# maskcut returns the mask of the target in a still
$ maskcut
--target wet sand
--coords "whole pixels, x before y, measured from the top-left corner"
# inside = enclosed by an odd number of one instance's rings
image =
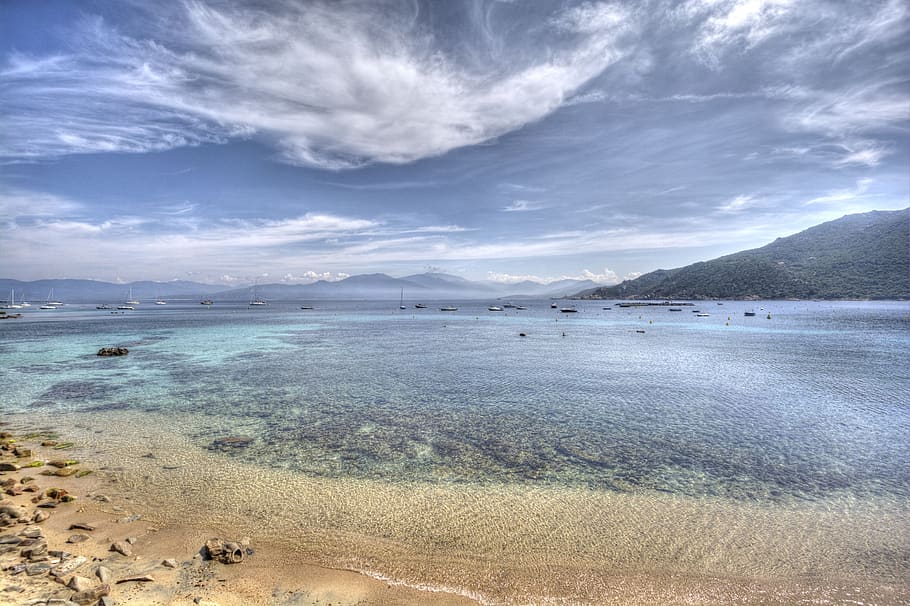
[[[185,443],[150,428],[140,440],[117,425],[113,415],[103,431],[72,418],[60,440],[74,440],[72,448],[40,447],[46,436],[21,439],[31,422],[16,422],[17,444],[33,450],[31,457],[15,457],[7,450],[0,460],[21,463],[71,458],[91,475],[62,477],[39,475],[54,467],[44,466],[0,473],[0,482],[32,476],[43,491],[3,497],[28,515],[37,509],[31,499],[49,488],[62,488],[77,499],[46,510],[51,516],[39,525],[51,551],[63,550],[88,559],[75,573],[98,582],[93,572],[100,563],[110,568],[116,579],[148,574],[154,581],[111,584],[115,604],[461,604],[856,604],[910,604],[910,585],[906,582],[907,519],[900,507],[879,512],[789,512],[776,509],[696,508],[687,502],[582,491],[555,491],[502,487],[452,489],[434,486],[388,486],[367,482],[347,484],[256,469],[206,451],[194,452]],[[8,569],[0,574],[0,603],[20,604],[36,598],[68,598],[74,593],[47,575],[12,574]],[[246,542],[252,551],[242,563],[229,565],[203,559],[200,549],[212,537]],[[129,558],[109,550],[112,542],[134,539]],[[23,561],[17,550],[0,554],[2,569]],[[76,532],[90,535],[84,543],[65,543]],[[852,555],[856,569],[846,576],[842,564]],[[26,524],[0,529],[0,535],[17,534]],[[68,530],[73,523],[88,523],[94,531]],[[804,525],[799,535],[786,537],[786,531]],[[176,559],[178,568],[167,568],[162,561]],[[757,557],[768,560],[755,574]]]

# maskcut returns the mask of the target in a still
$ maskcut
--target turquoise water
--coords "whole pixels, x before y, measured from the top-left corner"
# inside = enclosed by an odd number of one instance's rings
[[[576,315],[562,314],[537,300],[525,311],[487,312],[488,302],[462,303],[454,314],[430,309],[400,311],[393,303],[317,303],[312,311],[290,303],[250,309],[243,305],[150,305],[123,315],[82,307],[28,311],[23,319],[0,322],[0,410],[43,417],[72,411],[102,416],[111,411],[164,415],[199,448],[210,448],[216,438],[242,434],[253,441],[227,455],[258,465],[326,478],[370,478],[390,482],[547,485],[622,492],[658,491],[675,495],[776,503],[814,501],[835,496],[906,500],[910,493],[910,309],[906,303],[710,302],[670,313],[667,308],[601,309],[612,302],[582,302]],[[124,359],[95,357],[98,347],[124,345],[131,351]],[[694,308],[712,314],[696,318]]]

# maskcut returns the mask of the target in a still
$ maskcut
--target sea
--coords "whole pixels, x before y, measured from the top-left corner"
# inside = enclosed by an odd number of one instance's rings
[[[94,304],[22,310],[23,318],[0,321],[0,411],[8,424],[59,430],[114,473],[131,499],[176,521],[222,526],[284,544],[306,560],[432,591],[452,591],[485,604],[621,604],[624,591],[665,603],[910,603],[910,302],[697,301],[677,306],[620,307],[615,301],[515,301],[526,309],[487,310],[503,301],[424,301],[425,309],[390,301],[273,302],[252,308],[244,302],[139,304],[134,311],[97,310]],[[99,347],[128,347],[126,357],[98,357]]]

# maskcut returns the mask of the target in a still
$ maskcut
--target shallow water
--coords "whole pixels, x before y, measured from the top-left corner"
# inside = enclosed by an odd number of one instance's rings
[[[88,307],[37,312],[0,324],[0,409],[32,422],[63,420],[113,466],[124,467],[124,485],[136,487],[135,497],[187,519],[195,515],[277,537],[300,536],[309,558],[412,583],[451,587],[494,600],[542,601],[547,595],[596,602],[611,573],[714,575],[801,583],[889,585],[910,575],[910,446],[910,369],[910,307],[905,303],[701,303],[677,313],[664,308],[601,309],[610,303],[584,302],[576,315],[559,314],[545,302],[529,302],[527,311],[486,312],[487,302],[461,303],[457,313],[397,308],[393,303],[319,303],[311,311],[289,304],[249,310],[245,305],[170,305],[117,316]],[[96,350],[113,344],[131,348],[124,358],[97,358]],[[252,438],[246,447],[219,449],[214,441],[231,435]],[[134,476],[157,487],[150,494]],[[698,319],[693,308],[712,314]]]

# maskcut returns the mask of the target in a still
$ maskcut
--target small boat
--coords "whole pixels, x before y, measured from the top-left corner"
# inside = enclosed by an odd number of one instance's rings
[[[601,309],[606,310],[610,310],[613,308],[609,307],[604,307]]]
[[[556,309],[558,307],[556,303],[551,303],[550,308],[552,309]]]
[[[255,284],[251,291],[251,299],[248,306],[263,306],[267,305],[266,301],[265,301],[260,298],[256,296],[256,289]]]
[[[118,305],[117,308],[119,310],[135,310],[134,306],[125,304],[123,305]]]
[[[754,311],[746,311],[745,313],[744,311],[744,316],[750,317],[752,316],[756,316],[756,312]]]
[[[527,307],[523,306],[515,306],[514,308],[517,310],[527,310]]]
[[[54,300],[54,290],[52,287],[49,292],[48,298],[46,300],[44,305],[39,308],[41,309],[55,309],[64,305],[64,303],[59,301]]]
[[[407,308],[406,307],[403,303],[403,287],[401,290],[400,299],[400,303],[399,308],[400,310],[404,310]]]
[[[310,310],[315,309],[311,306],[301,306],[300,309],[305,310]]]
[[[458,308],[456,307],[450,306],[440,307],[440,311],[449,312],[453,312],[458,310]]]
[[[488,309],[488,311],[495,312],[500,312],[504,310],[500,307],[496,306],[489,306]]]
[[[505,303],[502,307],[505,309],[516,308],[517,306],[510,302],[509,303]]]
[[[8,304],[2,307],[4,309],[21,309],[23,305],[19,305],[15,303],[15,292],[12,288],[10,300]]]
[[[418,303],[419,304],[415,304],[415,308],[420,309],[424,309],[428,307],[424,304]]]
[[[575,306],[569,306],[571,307],[566,307],[560,308],[560,312],[565,313],[577,313],[577,310]]]
[[[680,312],[682,311],[681,308],[670,308],[669,311],[672,312]]]
[[[113,309],[112,306],[106,304],[96,305],[96,309],[101,310],[109,310]]]
[[[139,305],[140,303],[139,299],[134,299],[132,293],[132,288],[129,289],[129,294],[128,298],[126,302],[125,301],[126,305]]]
[[[696,317],[708,317],[711,315],[707,313],[698,313],[697,312]]]
[[[167,302],[163,300],[159,297],[156,297],[155,305],[167,305]]]
[[[214,301],[210,299],[205,299],[199,302],[202,305],[213,305],[214,303]]]

